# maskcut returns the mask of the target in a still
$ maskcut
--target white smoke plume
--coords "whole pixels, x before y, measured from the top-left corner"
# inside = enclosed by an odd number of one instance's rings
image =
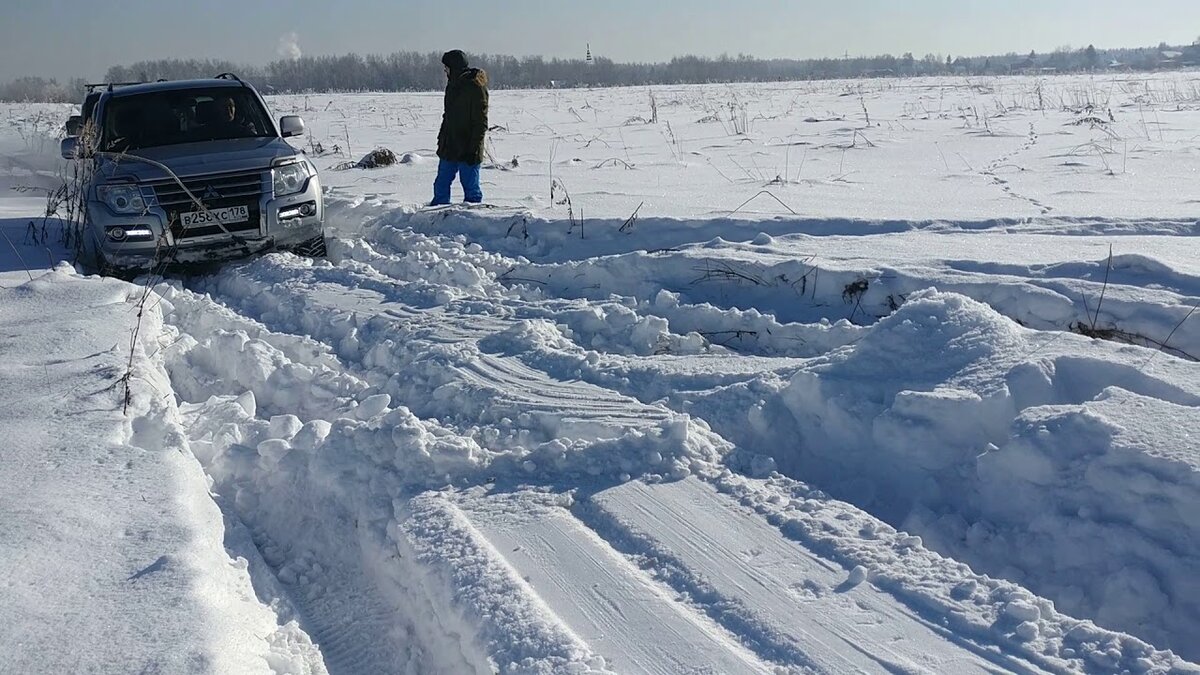
[[[284,34],[279,38],[277,46],[277,54],[282,58],[292,60],[299,59],[302,55],[302,51],[299,45],[299,36],[295,31]]]

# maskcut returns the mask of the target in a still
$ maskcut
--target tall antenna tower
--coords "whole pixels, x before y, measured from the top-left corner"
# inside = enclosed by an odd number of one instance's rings
[[[591,66],[594,62],[590,48],[590,43],[586,43],[586,63]]]

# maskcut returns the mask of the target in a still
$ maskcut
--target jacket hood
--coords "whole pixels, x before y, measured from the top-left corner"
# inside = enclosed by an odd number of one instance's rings
[[[466,68],[458,77],[459,82],[472,82],[481,87],[487,87],[489,80],[485,71],[478,68]]]

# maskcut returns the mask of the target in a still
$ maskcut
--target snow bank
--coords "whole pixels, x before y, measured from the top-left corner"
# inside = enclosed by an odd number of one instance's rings
[[[871,584],[896,596],[919,616],[949,629],[961,639],[1006,645],[997,656],[996,665],[1019,673],[1029,666],[1011,657],[1031,659],[1038,667],[1061,672],[1116,673],[1134,672],[1199,673],[1200,668],[1134,637],[1113,632],[1065,615],[1051,602],[1010,581],[978,575],[963,563],[949,560],[923,545],[922,537],[894,529],[872,517],[802,483],[777,475],[764,481],[751,480],[728,471],[714,481],[718,489],[733,496],[768,519],[788,537],[830,557],[850,571],[847,582],[865,574]]]
[[[1200,416],[1196,409],[1112,387],[1082,405],[1044,406],[1026,409],[1015,422],[1008,444],[978,459],[980,510],[990,522],[963,530],[955,523],[945,523],[946,534],[1017,570],[1014,577],[1032,586],[1055,586],[1062,589],[1057,601],[1065,611],[1141,634],[1149,640],[1194,657],[1189,637],[1200,634],[1200,542],[1194,517],[1200,510]]]
[[[1160,367],[1145,368],[1149,351],[1091,342],[1073,335],[1040,335],[1017,326],[985,306],[961,296],[928,291],[873,327],[859,343],[823,358],[795,375],[779,396],[789,415],[785,429],[761,430],[763,434],[796,432],[800,439],[774,455],[782,470],[808,479],[924,537],[926,543],[983,571],[1013,579],[1069,611],[1196,658],[1191,636],[1200,631],[1196,574],[1200,567],[1200,532],[1187,515],[1200,507],[1200,456],[1195,433],[1200,427],[1200,390],[1194,385],[1200,366],[1159,355]]]
[[[573,298],[602,302],[618,298],[641,315],[667,320],[673,332],[756,355],[814,356],[859,338],[855,324],[867,325],[892,312],[911,295],[931,286],[972,297],[1025,326],[1042,330],[1068,330],[1078,325],[1115,333],[1118,339],[1155,348],[1165,341],[1168,354],[1200,356],[1200,322],[1186,320],[1200,295],[1200,270],[1173,237],[1146,237],[1136,225],[1128,236],[1116,237],[1110,262],[1108,241],[1095,236],[1062,236],[1060,231],[1082,235],[1103,232],[1112,222],[962,223],[897,222],[877,229],[871,222],[830,235],[813,221],[657,221],[631,233],[594,227],[588,240],[567,235],[565,224],[542,220],[530,213],[501,209],[452,208],[434,211],[388,208],[382,203],[334,199],[329,214],[348,233],[359,233],[406,256],[409,249],[429,249],[427,241],[437,233],[449,233],[480,269],[527,298]],[[392,273],[396,266],[376,258],[356,258]],[[535,235],[524,234],[536,222]],[[1192,232],[1170,230],[1179,237]]]
[[[0,290],[0,330],[6,359],[0,373],[1,434],[10,442],[0,459],[0,510],[7,514],[0,528],[0,563],[7,588],[0,603],[0,670],[19,672],[153,672],[325,673],[321,654],[297,624],[286,603],[255,595],[265,587],[251,574],[257,554],[239,544],[239,523],[226,519],[208,494],[207,480],[189,448],[174,401],[161,395],[171,387],[156,358],[161,316],[152,305],[145,311],[131,361],[128,349],[141,289],[121,282],[79,277],[67,266],[14,288]]]

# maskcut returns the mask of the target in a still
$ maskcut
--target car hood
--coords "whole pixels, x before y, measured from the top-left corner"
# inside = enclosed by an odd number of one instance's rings
[[[171,178],[169,174],[153,163],[137,161],[142,158],[167,167],[180,178],[199,175],[244,171],[269,168],[274,160],[295,157],[300,152],[278,137],[262,138],[243,138],[182,144],[140,149],[127,153],[122,157],[104,159],[102,173],[110,178],[131,178],[138,181],[152,181]]]

